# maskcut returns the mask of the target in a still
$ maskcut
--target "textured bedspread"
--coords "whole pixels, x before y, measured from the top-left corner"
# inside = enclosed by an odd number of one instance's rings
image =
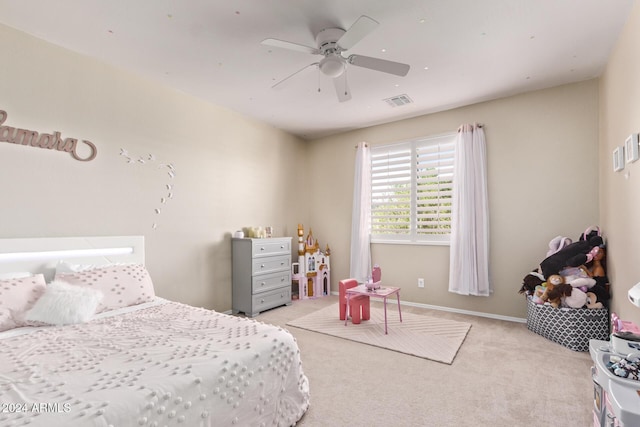
[[[186,426],[293,426],[307,409],[309,400],[308,381],[303,372],[298,348],[293,337],[282,328],[172,302],[149,304],[136,311],[99,318],[85,324],[38,328],[30,333],[0,340],[0,426]]]

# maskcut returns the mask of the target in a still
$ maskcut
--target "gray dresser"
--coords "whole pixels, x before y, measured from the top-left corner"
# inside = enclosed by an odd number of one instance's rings
[[[232,312],[236,314],[242,312],[249,317],[254,317],[262,311],[278,306],[291,304],[291,237],[279,238],[254,239],[250,238],[232,238]]]

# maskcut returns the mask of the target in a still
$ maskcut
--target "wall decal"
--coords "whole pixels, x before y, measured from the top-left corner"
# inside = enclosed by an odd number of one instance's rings
[[[80,141],[89,147],[90,153],[85,159],[77,154],[78,140],[74,138],[68,138],[62,139],[60,131],[56,131],[51,134],[41,133],[31,130],[11,127],[3,125],[6,120],[8,115],[6,111],[0,109],[0,142],[4,142],[34,147],[60,151],[71,153],[73,158],[80,161],[91,161],[97,156],[97,148],[93,143],[87,140]]]
[[[119,155],[124,157],[128,164],[132,164],[141,166],[155,163],[156,159],[155,155],[149,153],[146,157],[140,156],[136,160],[135,156],[131,156],[127,150],[121,147]],[[160,205],[165,205],[169,199],[173,199],[174,194],[173,192],[174,184],[170,182],[164,185],[167,192],[165,196],[160,198]],[[175,168],[172,163],[165,164],[161,163],[157,165],[157,169],[166,169],[168,179],[173,180],[175,177]],[[161,212],[161,207],[154,208],[154,213],[158,216]],[[152,224],[152,229],[158,229],[158,222],[155,220]]]

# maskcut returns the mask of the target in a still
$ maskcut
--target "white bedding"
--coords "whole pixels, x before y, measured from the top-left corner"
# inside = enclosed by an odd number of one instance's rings
[[[296,424],[309,405],[308,381],[302,369],[299,350],[293,336],[281,328],[255,321],[159,299],[153,302],[96,316],[92,322],[59,327],[22,328],[6,332],[0,336],[0,426],[183,426],[290,426]]]

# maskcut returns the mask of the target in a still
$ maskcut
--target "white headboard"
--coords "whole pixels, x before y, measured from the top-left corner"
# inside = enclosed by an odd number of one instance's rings
[[[67,237],[33,238],[0,239],[0,273],[17,272],[43,273],[47,281],[53,280],[56,265],[60,259],[75,264],[85,264],[102,265],[112,263],[133,263],[144,264],[145,259],[144,248],[144,236],[98,236],[94,237]]]

